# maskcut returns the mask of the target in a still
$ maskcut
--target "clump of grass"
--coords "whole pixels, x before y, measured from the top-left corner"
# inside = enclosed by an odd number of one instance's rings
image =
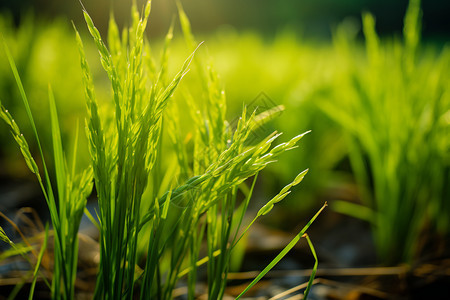
[[[225,96],[213,68],[194,55],[198,47],[190,30],[189,21],[180,7],[180,19],[185,37],[192,52],[172,80],[168,80],[167,67],[169,57],[168,51],[172,35],[172,26],[167,34],[159,69],[151,54],[144,33],[150,11],[150,1],[148,1],[141,17],[134,5],[132,11],[132,25],[120,33],[112,17],[108,34],[108,49],[88,13],[84,11],[85,20],[99,52],[102,64],[111,82],[114,115],[110,119],[101,115],[82,41],[77,33],[88,110],[87,131],[99,204],[100,246],[101,256],[95,298],[108,299],[132,299],[138,286],[140,299],[171,299],[173,290],[181,276],[188,275],[189,299],[194,299],[197,269],[205,261],[208,265],[208,293],[212,300],[223,298],[231,251],[239,238],[238,233],[253,190],[253,184],[244,201],[239,204],[237,198],[238,190],[245,180],[256,175],[285,151],[294,149],[304,133],[274,147],[273,142],[280,134],[275,132],[251,147],[246,145],[249,134],[268,119],[271,113],[248,114],[245,108],[234,132],[225,118],[226,106]],[[181,135],[180,124],[174,107],[165,115],[170,98],[187,72],[192,60],[199,72],[205,106],[203,111],[199,110],[189,91],[184,94],[194,122],[195,132],[192,160],[188,157],[189,150]],[[184,175],[178,178],[183,184],[176,186],[175,179],[167,185],[166,180],[174,171],[163,171],[160,164],[165,155],[161,151],[163,124],[167,124],[176,155],[173,169]],[[269,212],[275,204],[288,195],[291,188],[302,180],[307,171],[304,171],[261,209],[255,219]],[[147,248],[145,267],[141,269],[136,268],[140,236],[146,236]],[[200,245],[206,237],[208,257],[199,260]],[[153,191],[148,199],[142,200],[150,179]]]
[[[375,21],[372,15],[367,13],[363,15],[363,26],[366,43],[367,60],[363,63],[354,63],[352,50],[355,46],[344,34],[338,33],[335,40],[335,46],[344,60],[348,62],[346,74],[335,80],[333,101],[321,101],[321,108],[344,129],[346,137],[352,168],[359,186],[364,203],[369,210],[343,202],[336,203],[336,209],[349,212],[356,216],[360,215],[372,222],[375,241],[381,261],[388,264],[403,262],[411,262],[418,249],[418,241],[428,217],[442,230],[448,229],[448,206],[445,189],[448,178],[448,131],[449,127],[448,116],[450,104],[448,78],[450,55],[448,49],[444,49],[439,57],[425,56],[420,47],[420,1],[411,0],[404,20],[403,41],[396,40],[389,42],[381,41],[375,31]]]
[[[34,159],[27,141],[7,109],[0,104],[0,116],[10,128],[28,167],[36,176],[48,205],[54,232],[54,267],[51,288],[52,299],[74,299],[77,272],[78,230],[82,214],[94,180],[99,204],[100,262],[94,295],[94,299],[170,299],[179,280],[187,275],[188,299],[194,299],[199,265],[207,264],[208,276],[208,295],[210,299],[223,299],[233,249],[257,219],[269,213],[275,205],[289,195],[291,189],[302,181],[308,170],[301,171],[295,179],[264,205],[242,232],[244,217],[255,187],[258,173],[284,153],[295,148],[306,132],[278,145],[274,142],[281,134],[274,132],[256,142],[249,143],[249,136],[269,120],[278,110],[267,111],[259,114],[248,112],[245,106],[235,128],[226,119],[226,97],[218,77],[211,63],[196,55],[199,47],[191,33],[189,21],[179,4],[180,23],[191,53],[175,76],[169,80],[168,64],[173,25],[169,29],[159,63],[152,56],[149,44],[144,35],[152,4],[148,0],[141,16],[133,4],[131,25],[120,33],[114,19],[110,20],[107,44],[103,40],[88,13],[83,11],[87,26],[99,52],[101,63],[111,83],[112,102],[104,105],[112,107],[112,115],[102,109],[96,95],[93,81],[81,37],[75,27],[87,109],[86,131],[92,164],[82,172],[76,173],[77,159],[78,131],[75,137],[75,147],[70,169],[63,146],[53,89],[48,89],[54,165],[56,184],[53,188],[40,140],[31,109],[15,64],[5,43],[5,49],[34,133],[42,161],[43,173]],[[168,106],[172,96],[191,65],[197,69],[200,80],[200,95],[194,95],[190,89],[184,91],[183,98],[193,122],[193,139],[189,143],[183,131],[177,105]],[[239,298],[267,273],[302,237],[306,238],[317,264],[317,258],[311,242],[305,233],[320,211],[242,293]],[[31,299],[48,237],[48,229],[32,275],[34,279],[30,294]],[[163,138],[166,132],[173,145],[172,157],[163,152]],[[14,246],[0,227],[0,239]],[[206,241],[206,256],[201,258],[201,244]],[[312,283],[313,275],[305,292],[306,297]],[[252,178],[252,186],[248,188],[245,182]],[[170,169],[164,168],[169,160]],[[244,198],[240,199],[239,192],[243,192]]]

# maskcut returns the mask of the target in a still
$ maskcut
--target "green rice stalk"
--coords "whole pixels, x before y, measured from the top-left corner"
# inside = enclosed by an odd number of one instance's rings
[[[240,298],[251,288],[264,276],[289,252],[295,245],[300,239],[302,237],[306,238],[311,249],[313,255],[315,259],[315,264],[306,290],[304,295],[305,299],[306,299],[313,281],[318,265],[317,256],[308,236],[304,234],[306,231],[319,215],[323,211],[327,205],[326,202],[322,207],[305,226],[294,238],[269,264],[244,290],[241,294],[239,294],[236,300]]]
[[[205,237],[208,245],[209,295],[211,299],[223,298],[233,241],[236,237],[251,196],[256,179],[238,214],[234,212],[239,206],[236,195],[244,181],[254,176],[284,152],[296,148],[296,144],[306,133],[273,147],[273,143],[279,135],[275,132],[252,146],[246,145],[250,134],[279,111],[270,111],[257,115],[244,109],[235,130],[225,119],[226,107],[225,93],[211,63],[206,64],[195,55],[197,48],[189,23],[179,4],[182,28],[192,53],[172,80],[168,80],[169,45],[172,39],[173,25],[169,29],[163,48],[159,71],[150,53],[150,46],[143,36],[151,6],[149,0],[141,17],[135,6],[132,9],[132,24],[120,34],[115,21],[111,17],[107,48],[88,13],[84,11],[86,23],[99,53],[102,65],[111,81],[112,97],[115,114],[108,120],[100,111],[91,75],[80,36],[76,33],[82,69],[88,115],[87,133],[99,203],[100,251],[100,266],[94,299],[132,299],[135,288],[140,286],[140,298],[171,299],[173,291],[183,272],[188,274],[188,298],[194,299],[198,257],[201,244]],[[189,92],[184,93],[194,124],[193,151],[183,141],[181,126],[176,106],[166,111],[169,100],[193,61],[201,79],[203,107],[200,111]],[[163,170],[163,117],[176,150],[176,160],[170,163],[173,169],[184,173],[180,178],[184,183],[176,185],[169,178],[172,170]],[[145,235],[148,242],[145,269],[136,269],[138,259],[138,237]],[[300,175],[266,206],[267,213],[272,206],[286,196],[291,188],[302,180],[305,172]],[[145,191],[149,189],[149,180],[151,189],[150,198],[143,201]],[[165,112],[171,112],[170,118],[164,118]]]
[[[342,70],[343,74],[335,79],[332,97],[319,103],[321,109],[332,119],[343,128],[345,133],[353,172],[360,187],[364,205],[368,205],[365,216],[373,221],[373,231],[380,260],[386,264],[394,264],[402,262],[411,263],[417,254],[420,234],[424,227],[426,220],[430,219],[443,232],[448,229],[448,223],[437,221],[447,219],[448,211],[445,188],[449,166],[448,161],[448,134],[449,122],[442,122],[450,108],[448,76],[450,52],[444,48],[441,54],[434,59],[419,59],[420,47],[420,1],[411,0],[405,16],[403,41],[394,40],[391,44],[380,40],[375,30],[375,19],[369,14],[363,14],[363,27],[366,40],[366,60],[361,64],[356,63],[350,49],[356,46],[346,37],[340,36],[336,41],[335,47],[348,66]],[[347,206],[350,213],[354,206]]]
[[[30,289],[29,298],[27,299],[31,300],[33,299],[34,291],[37,279],[38,272],[46,249],[47,248],[48,236],[48,224],[46,224],[45,231],[45,235],[43,244],[42,244],[40,252],[38,258],[33,274],[33,280]]]

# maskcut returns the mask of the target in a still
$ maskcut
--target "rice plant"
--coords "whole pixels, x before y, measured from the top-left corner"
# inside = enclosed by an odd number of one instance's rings
[[[375,21],[372,15],[367,13],[363,15],[363,26],[366,43],[366,60],[362,63],[356,59],[352,51],[356,46],[342,30],[335,36],[335,48],[347,64],[341,76],[336,78],[331,97],[320,102],[322,110],[344,128],[352,167],[365,205],[369,210],[343,202],[337,202],[335,208],[372,221],[374,237],[380,260],[385,263],[411,262],[417,253],[422,231],[427,220],[441,232],[448,230],[448,180],[449,126],[448,117],[450,105],[448,76],[450,54],[447,47],[437,56],[420,48],[420,0],[411,0],[404,19],[403,40],[381,41],[375,31]]]
[[[45,160],[44,153],[26,94],[16,67],[6,43],[3,44],[15,78],[32,128],[38,145],[43,166],[43,177],[31,153],[27,141],[9,111],[0,103],[0,116],[9,127],[15,140],[18,145],[28,167],[36,176],[48,206],[54,233],[54,255],[55,259],[51,289],[53,299],[73,299],[77,268],[78,240],[78,230],[80,222],[86,203],[86,199],[90,195],[92,187],[92,170],[88,168],[80,173],[76,173],[76,148],[74,152],[71,168],[69,170],[62,143],[55,101],[51,88],[49,86],[49,98],[53,147],[53,161],[56,171],[55,175],[57,186],[54,192]],[[34,275],[35,279],[42,258],[41,254]],[[30,295],[31,300],[35,280]],[[73,145],[77,146],[76,140]],[[46,248],[42,246],[42,251]]]
[[[95,293],[96,299],[132,299],[137,288],[140,299],[171,299],[173,290],[181,277],[188,275],[189,299],[194,299],[197,267],[206,262],[208,266],[208,294],[213,299],[223,298],[231,250],[239,239],[238,231],[252,193],[254,183],[243,202],[238,205],[237,192],[245,180],[256,175],[285,151],[293,149],[304,134],[299,135],[286,142],[273,147],[273,142],[280,134],[275,132],[254,145],[246,145],[249,134],[269,118],[272,112],[259,114],[247,113],[245,106],[235,131],[225,119],[226,106],[225,94],[211,65],[207,65],[195,55],[199,46],[190,32],[189,22],[180,5],[180,20],[188,46],[192,52],[172,80],[167,80],[168,49],[172,36],[172,26],[166,38],[159,70],[144,35],[151,5],[148,1],[141,17],[136,7],[132,7],[132,25],[120,33],[112,17],[110,22],[108,36],[108,49],[88,13],[83,13],[90,33],[98,49],[102,65],[111,81],[113,116],[101,115],[82,41],[77,33],[88,113],[87,132],[99,204],[100,248],[100,266]],[[183,138],[176,107],[167,109],[171,97],[188,71],[193,60],[202,82],[204,102],[194,100],[194,96],[188,91],[183,94],[191,113],[195,130],[192,160]],[[173,188],[175,181],[169,184],[164,183],[175,171],[161,169],[161,162],[165,154],[161,150],[163,124],[167,124],[176,155],[175,167],[184,183]],[[307,171],[304,171],[261,209],[256,218],[269,212],[275,204],[288,195],[291,188],[302,180]],[[137,268],[140,235],[148,243],[144,269]],[[207,242],[207,257],[200,259],[200,246],[205,237]],[[153,191],[147,200],[142,198],[149,182]],[[196,106],[204,103],[203,110]]]
[[[174,290],[181,279],[188,284],[188,299],[195,299],[199,267],[207,264],[208,298],[223,299],[231,257],[235,247],[256,220],[270,212],[275,205],[291,193],[291,189],[302,181],[308,170],[304,170],[262,207],[247,226],[244,217],[253,193],[259,172],[285,152],[294,149],[307,132],[276,145],[275,140],[281,135],[278,131],[251,141],[249,136],[273,117],[282,107],[257,114],[243,106],[242,113],[236,125],[226,121],[226,96],[213,64],[201,54],[201,43],[197,43],[190,29],[189,20],[179,4],[179,19],[190,54],[178,72],[170,79],[169,65],[170,51],[174,24],[169,29],[159,61],[155,59],[145,33],[152,3],[148,0],[141,13],[133,4],[130,26],[120,31],[111,15],[106,43],[103,39],[87,11],[83,12],[89,32],[99,53],[101,63],[111,83],[111,101],[106,103],[99,101],[81,37],[74,25],[76,43],[78,47],[87,112],[86,127],[91,164],[83,172],[77,172],[78,144],[78,130],[75,136],[73,157],[69,163],[63,146],[55,98],[49,85],[48,91],[54,172],[50,172],[43,155],[50,150],[42,147],[32,111],[16,66],[5,42],[4,47],[38,146],[42,167],[38,167],[28,143],[9,111],[0,103],[0,116],[8,125],[28,167],[36,176],[48,205],[54,236],[54,266],[50,285],[44,277],[53,299],[73,299],[75,295],[75,282],[77,278],[78,230],[81,218],[94,183],[99,205],[98,222],[91,218],[100,231],[100,261],[93,299],[172,299]],[[317,264],[317,257],[306,231],[322,210],[324,206],[284,249],[238,297],[239,298],[266,274],[303,236],[307,240]],[[192,66],[199,78],[199,88],[184,87],[174,104],[174,94]],[[33,299],[33,293],[49,234],[46,229],[45,238],[32,273],[33,280],[29,298]],[[33,248],[17,248],[0,227],[0,238],[20,254]],[[187,131],[180,115],[183,107],[187,108],[192,124]],[[305,294],[306,298],[312,283],[313,273]],[[205,257],[201,245],[206,242]],[[55,178],[56,186],[52,186],[51,178]]]

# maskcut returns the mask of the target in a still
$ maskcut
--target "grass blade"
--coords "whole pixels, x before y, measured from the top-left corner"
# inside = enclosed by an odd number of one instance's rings
[[[323,211],[327,205],[326,202],[322,207],[313,217],[307,224],[294,238],[272,261],[244,290],[236,299],[237,300],[240,298],[250,289],[258,282],[290,251],[305,233],[306,231],[319,215]],[[311,278],[309,282],[312,282]],[[312,253],[315,254],[315,251]]]
[[[307,299],[307,297],[309,293],[313,283],[318,266],[318,260],[317,255],[308,234],[306,232],[303,236],[307,241],[314,258],[315,261],[311,275],[304,293],[304,298],[302,299]]]
[[[38,258],[33,274],[33,280],[30,288],[29,299],[28,297],[29,300],[33,299],[34,291],[37,279],[37,274],[43,258],[45,251],[47,247],[48,237],[48,224],[47,222],[45,229],[45,235],[44,239],[43,244],[41,247],[41,249]]]

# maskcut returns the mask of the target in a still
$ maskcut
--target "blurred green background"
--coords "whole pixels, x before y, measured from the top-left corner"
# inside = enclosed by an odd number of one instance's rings
[[[255,108],[285,105],[286,110],[263,129],[262,136],[276,129],[284,133],[284,140],[308,130],[313,132],[302,140],[300,149],[291,152],[260,177],[261,198],[268,199],[305,168],[310,168],[308,175],[292,196],[285,199],[283,205],[276,206],[268,222],[285,229],[291,229],[328,200],[336,210],[365,219],[371,224],[381,260],[386,263],[409,261],[418,254],[420,241],[430,234],[448,238],[450,214],[449,194],[450,54],[448,43],[450,36],[450,1],[428,0],[421,3],[422,13],[412,10],[410,27],[403,25],[409,1],[333,1],[329,0],[281,1],[193,1],[181,1],[199,41],[204,40],[203,54],[208,54],[220,75],[227,94],[230,122],[239,115],[243,103]],[[84,100],[74,35],[70,20],[83,32],[85,28],[80,3],[74,0],[4,1],[0,5],[0,31],[13,54],[30,100],[42,138],[50,145],[48,126],[47,84],[52,84],[61,117],[61,126],[66,143],[71,143],[75,125],[84,128]],[[26,136],[32,136],[4,51],[0,49],[0,97],[2,104],[12,111]],[[154,54],[158,56],[163,38],[176,14],[176,3],[171,0],[158,0],[153,2],[148,35],[154,46]],[[120,24],[127,23],[131,1],[84,0],[83,4],[104,36],[111,9]],[[27,177],[28,173],[5,126],[0,126],[0,177]],[[100,98],[108,99],[109,88],[92,44],[86,43],[87,50]],[[188,53],[178,25],[171,51],[171,67],[174,73]],[[182,88],[195,88],[198,83],[195,77],[187,75]],[[377,22],[367,16],[361,18],[362,12],[371,12]],[[89,163],[86,150],[82,163]]]

